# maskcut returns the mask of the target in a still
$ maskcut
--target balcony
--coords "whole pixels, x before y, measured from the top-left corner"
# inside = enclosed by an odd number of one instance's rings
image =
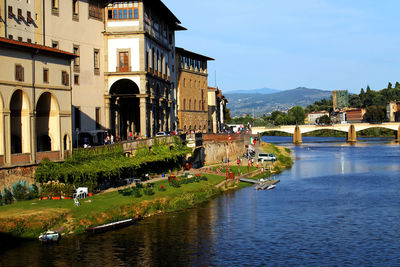
[[[131,72],[131,66],[124,66],[122,67],[116,67],[116,72]]]

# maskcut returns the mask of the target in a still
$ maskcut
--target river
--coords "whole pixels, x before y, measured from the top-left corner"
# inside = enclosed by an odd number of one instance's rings
[[[57,245],[42,245],[36,241],[27,241],[12,249],[0,253],[0,266],[400,266],[400,146],[387,139],[361,139],[356,145],[348,145],[343,138],[325,138],[303,137],[304,145],[292,146],[290,137],[263,137],[263,141],[275,143],[289,147],[295,160],[292,168],[275,177],[281,180],[276,189],[269,191],[256,191],[251,187],[227,193],[191,210],[149,218],[136,225],[116,231],[97,235],[62,239]]]

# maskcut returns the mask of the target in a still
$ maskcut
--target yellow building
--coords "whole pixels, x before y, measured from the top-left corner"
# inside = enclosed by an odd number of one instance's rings
[[[74,54],[40,45],[30,44],[4,38],[0,38],[0,60],[1,64],[0,79],[0,166],[6,166],[40,162],[45,158],[57,160],[64,158],[66,152],[71,150],[71,140],[72,136],[71,119],[71,59],[76,58]]]
[[[214,59],[177,47],[176,50],[177,69],[178,103],[178,128],[185,131],[194,131],[209,132],[208,98],[208,84],[207,61]]]

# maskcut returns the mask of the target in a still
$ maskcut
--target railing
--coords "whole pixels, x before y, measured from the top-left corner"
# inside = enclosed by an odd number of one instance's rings
[[[116,67],[116,72],[131,72],[131,66],[125,66],[123,67]]]

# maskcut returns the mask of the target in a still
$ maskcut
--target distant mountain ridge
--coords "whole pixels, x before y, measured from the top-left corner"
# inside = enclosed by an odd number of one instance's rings
[[[223,93],[229,102],[227,106],[230,110],[231,116],[239,116],[247,114],[258,116],[269,113],[275,110],[286,111],[294,106],[299,105],[305,108],[307,106],[314,103],[315,101],[330,97],[333,92],[319,89],[312,89],[304,87],[299,87],[294,89],[281,91],[267,94],[263,93],[257,93],[257,91],[267,89],[267,88],[252,90],[248,91],[242,90],[239,91],[245,93],[235,93],[238,91],[234,91]]]
[[[280,92],[283,90],[272,89],[270,88],[260,88],[260,89],[243,90],[239,90],[229,91],[225,93],[227,94],[268,94]]]

